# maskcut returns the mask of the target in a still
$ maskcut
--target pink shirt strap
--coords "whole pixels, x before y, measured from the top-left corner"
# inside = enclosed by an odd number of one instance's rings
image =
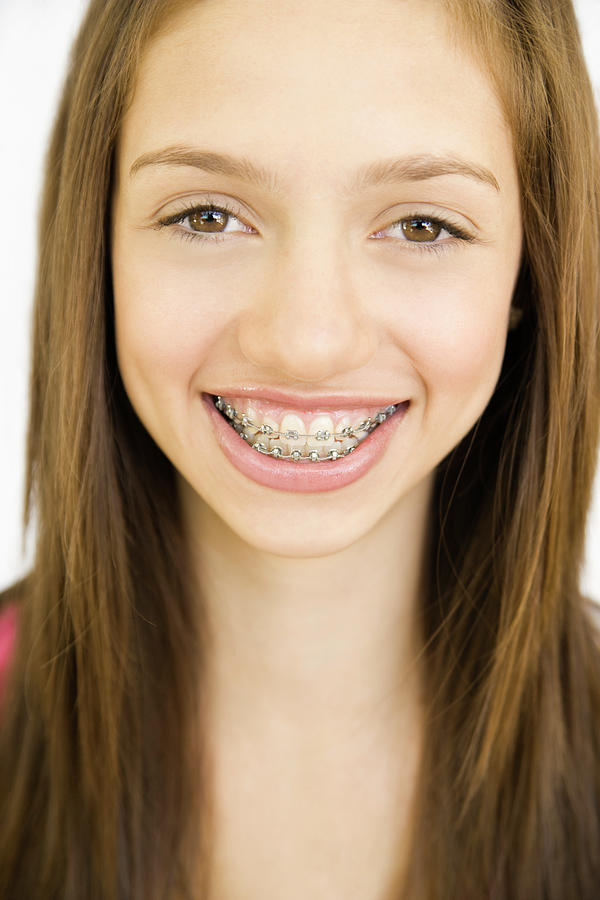
[[[2,702],[7,674],[13,655],[16,641],[17,631],[17,621],[18,617],[16,605],[11,604],[0,610],[0,705]]]

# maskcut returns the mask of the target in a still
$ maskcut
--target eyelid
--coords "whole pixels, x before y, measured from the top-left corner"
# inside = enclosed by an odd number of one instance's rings
[[[153,226],[156,230],[182,223],[186,218],[194,213],[210,210],[221,213],[230,218],[237,219],[246,229],[256,231],[245,219],[245,212],[232,201],[220,201],[210,196],[206,196],[197,202],[184,198],[180,200],[180,207],[170,214],[158,217]],[[231,234],[237,232],[196,232],[190,229],[181,228],[180,236],[186,236],[213,241],[223,237],[226,233]],[[249,233],[240,229],[238,233]]]
[[[384,240],[388,243],[404,246],[408,249],[416,251],[439,251],[461,242],[471,243],[476,240],[475,236],[462,225],[457,223],[452,216],[445,211],[443,215],[413,208],[396,218],[388,224],[369,235],[369,240]],[[244,211],[232,200],[219,201],[216,197],[208,195],[196,202],[184,197],[180,199],[180,208],[169,215],[158,218],[152,227],[159,229],[180,224],[191,214],[208,210],[219,212],[230,218],[235,218],[244,226],[244,230],[240,229],[232,232],[199,232],[182,227],[179,231],[174,230],[174,234],[181,238],[196,239],[213,243],[228,239],[226,235],[256,233],[255,229],[246,222]],[[450,236],[441,241],[436,239],[432,241],[411,241],[405,237],[386,237],[384,232],[412,219],[426,221],[438,226]]]
[[[434,212],[417,207],[410,208],[398,215],[391,221],[376,230],[373,234],[379,234],[405,222],[412,220],[427,222],[434,224],[445,230],[451,235],[467,241],[471,241],[475,240],[474,229],[465,226],[462,221],[457,221],[457,218],[446,212]]]

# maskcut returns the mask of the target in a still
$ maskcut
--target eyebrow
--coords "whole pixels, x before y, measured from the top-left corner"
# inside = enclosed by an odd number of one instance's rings
[[[360,168],[346,187],[347,194],[356,193],[369,187],[405,181],[422,181],[446,175],[460,175],[490,186],[499,192],[500,186],[492,171],[484,167],[452,155],[436,155],[421,154],[377,161]],[[246,158],[177,145],[145,153],[136,159],[129,170],[130,178],[148,166],[175,166],[192,167],[211,173],[239,178],[274,193],[281,191],[282,183],[274,173]]]

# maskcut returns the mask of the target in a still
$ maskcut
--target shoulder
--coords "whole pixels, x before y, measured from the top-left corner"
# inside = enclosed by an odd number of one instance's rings
[[[20,584],[0,594],[0,705],[1,705],[5,686],[17,639],[19,612],[19,598],[21,594]]]

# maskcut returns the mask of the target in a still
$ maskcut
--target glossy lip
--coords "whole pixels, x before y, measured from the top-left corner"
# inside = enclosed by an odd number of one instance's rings
[[[380,459],[397,428],[403,420],[410,406],[409,400],[402,403],[394,414],[370,433],[357,450],[338,460],[329,462],[300,462],[282,461],[260,453],[250,447],[237,433],[214,406],[213,397],[209,394],[202,393],[202,400],[209,416],[217,442],[230,463],[241,473],[258,484],[281,491],[312,493],[334,490],[349,485],[365,475]]]
[[[283,405],[300,410],[308,409],[333,411],[367,407],[372,407],[384,408],[391,404],[397,404],[397,400],[390,396],[382,397],[359,395],[329,394],[294,394],[274,389],[263,389],[259,387],[238,387],[220,388],[211,395],[207,394],[203,396],[235,398],[263,400]]]

